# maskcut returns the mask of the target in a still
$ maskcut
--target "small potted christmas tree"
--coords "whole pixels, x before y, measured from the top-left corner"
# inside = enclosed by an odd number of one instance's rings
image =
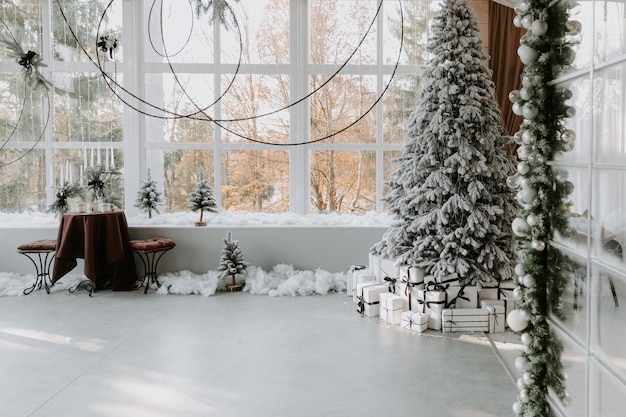
[[[158,205],[162,202],[161,193],[157,189],[157,184],[151,177],[150,170],[148,170],[146,179],[138,192],[137,198],[135,206],[143,211],[148,213],[148,218],[152,218],[152,210],[158,213]]]
[[[239,242],[233,240],[230,230],[224,240],[224,247],[217,271],[220,272],[220,278],[226,278],[230,276],[232,279],[232,283],[227,285],[227,290],[233,292],[242,290],[243,286],[242,284],[237,284],[235,279],[236,275],[244,272],[247,268],[248,264],[244,261],[242,252],[239,246]]]
[[[193,192],[191,192],[188,207],[194,212],[200,210],[200,217],[198,222],[195,222],[195,226],[206,226],[207,222],[203,221],[203,214],[205,210],[209,212],[216,212],[216,203],[214,199],[212,189],[203,177],[203,173],[201,171],[199,180]]]

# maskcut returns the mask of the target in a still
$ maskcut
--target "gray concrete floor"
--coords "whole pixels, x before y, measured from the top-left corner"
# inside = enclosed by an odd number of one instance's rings
[[[0,298],[0,414],[4,417],[119,417],[218,417],[286,416],[337,417],[344,416],[491,417],[512,415],[511,406],[518,392],[483,336],[446,337],[438,332],[420,335],[356,314],[354,304],[344,295],[275,298],[245,293],[218,293],[212,297],[145,294],[141,291],[126,293],[102,291],[89,298],[83,290],[71,295],[65,291],[49,294],[39,291],[27,296]]]

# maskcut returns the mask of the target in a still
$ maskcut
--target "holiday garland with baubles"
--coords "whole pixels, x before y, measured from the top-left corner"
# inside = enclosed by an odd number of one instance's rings
[[[577,42],[581,27],[579,22],[569,20],[570,11],[577,4],[557,1],[524,0],[517,4],[514,25],[527,29],[517,53],[525,66],[522,76],[522,89],[510,92],[514,113],[523,116],[524,120],[514,138],[519,145],[517,173],[508,179],[509,186],[517,190],[517,198],[522,207],[511,225],[518,241],[518,263],[515,269],[520,284],[514,291],[517,309],[508,314],[508,322],[511,328],[519,333],[525,351],[514,362],[521,376],[517,382],[520,393],[512,408],[517,416],[552,416],[549,399],[550,390],[566,405],[571,401],[565,389],[565,376],[561,359],[563,347],[549,321],[550,314],[563,319],[565,315],[563,297],[569,278],[569,263],[559,250],[551,246],[550,242],[556,232],[567,237],[569,233],[568,218],[569,196],[573,190],[573,184],[567,180],[567,172],[549,163],[557,153],[571,151],[574,145],[575,133],[565,127],[564,119],[575,115],[575,109],[566,103],[573,95],[568,88],[556,85],[554,81],[562,71],[571,65],[575,56],[573,47]]]
[[[394,222],[371,252],[423,269],[438,280],[452,273],[458,273],[463,285],[494,283],[514,277],[514,242],[509,229],[517,209],[512,191],[506,187],[506,179],[514,172],[515,162],[502,148],[510,141],[504,136],[500,121],[500,113],[490,72],[483,64],[488,57],[484,54],[476,17],[467,0],[447,0],[433,22],[428,47],[431,57],[423,74],[423,87],[418,98],[417,108],[410,118],[407,133],[408,138],[401,155],[395,161],[398,166],[389,183],[390,192],[386,198]]]

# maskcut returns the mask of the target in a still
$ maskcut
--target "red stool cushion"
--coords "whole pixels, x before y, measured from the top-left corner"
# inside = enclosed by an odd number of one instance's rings
[[[33,251],[56,251],[56,240],[39,240],[17,246],[18,251],[26,252]]]
[[[176,246],[175,242],[171,239],[160,237],[150,238],[152,239],[140,240],[132,240],[127,243],[134,250],[140,252],[153,252],[172,248]]]

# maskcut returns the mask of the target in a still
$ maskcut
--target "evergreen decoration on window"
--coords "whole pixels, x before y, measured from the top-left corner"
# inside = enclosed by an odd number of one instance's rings
[[[47,66],[43,62],[42,56],[36,52],[31,50],[25,51],[12,35],[8,37],[4,36],[0,36],[0,45],[6,49],[6,55],[8,59],[13,59],[22,67],[21,71],[22,77],[26,85],[33,90],[42,88],[47,90],[52,85],[49,81],[45,79],[40,69]]]
[[[237,25],[237,20],[235,15],[227,0],[207,0],[205,5],[205,0],[196,0],[195,11],[198,18],[203,14],[211,13],[210,22],[214,23],[218,20],[227,30],[231,28],[231,25]],[[240,0],[232,0],[236,2]]]
[[[135,206],[143,211],[148,213],[148,218],[152,218],[152,211],[159,213],[158,208],[159,204],[162,203],[162,194],[158,190],[156,182],[151,178],[150,169],[147,173],[147,179],[143,183],[139,191],[135,205]]]
[[[206,222],[202,220],[204,211],[211,212],[216,212],[216,203],[214,198],[212,189],[204,178],[203,174],[201,171],[199,181],[194,190],[190,194],[188,208],[195,212],[199,210],[200,212],[200,216],[199,221],[194,224],[197,226],[206,226]]]
[[[232,278],[232,283],[226,286],[229,291],[238,291],[242,289],[242,285],[236,283],[236,275],[244,273],[246,270],[248,265],[245,261],[238,241],[232,239],[232,235],[230,230],[224,240],[224,246],[219,265],[217,269],[222,279],[230,277]]]
[[[551,392],[565,405],[570,404],[561,357],[563,346],[548,318],[550,314],[561,319],[566,317],[563,295],[571,275],[571,263],[558,249],[549,244],[556,233],[569,236],[569,196],[575,186],[567,179],[568,173],[551,162],[558,153],[573,150],[576,134],[565,126],[565,120],[575,115],[575,108],[566,103],[573,95],[569,89],[554,82],[561,72],[571,66],[575,57],[573,48],[579,41],[581,22],[569,20],[572,9],[577,6],[576,2],[537,0],[523,0],[515,6],[514,25],[528,29],[521,39],[518,55],[525,66],[522,75],[522,89],[511,91],[512,111],[525,118],[514,136],[519,146],[517,172],[506,180],[510,187],[516,190],[521,207],[511,226],[518,242],[516,273],[520,282],[514,293],[518,301],[516,307],[507,318],[510,327],[520,335],[524,350],[514,363],[521,376],[518,381],[519,395],[512,407],[516,416],[553,416],[548,398]]]
[[[109,52],[108,53],[110,58],[113,59],[113,55],[118,46],[118,40],[112,35],[105,35],[100,37],[98,42],[96,44],[99,50],[105,53]]]
[[[87,183],[87,187],[92,201],[98,201],[106,203],[110,203],[119,208],[122,208],[120,199],[113,196],[111,192],[111,185],[114,179],[120,175],[120,172],[116,170],[107,170],[101,165],[95,165],[85,169],[83,174]]]
[[[55,200],[48,208],[47,212],[56,214],[59,217],[70,211],[69,200],[73,198],[81,198],[83,201],[85,197],[85,189],[76,183],[69,184],[66,181],[62,186],[58,187],[55,192]]]
[[[394,221],[379,243],[372,248],[372,252],[425,270],[439,281],[448,274],[457,273],[465,284],[491,284],[514,277],[514,240],[509,227],[517,209],[513,193],[506,186],[506,178],[514,172],[516,162],[502,149],[509,141],[500,124],[500,113],[489,71],[482,63],[486,59],[479,33],[477,19],[467,0],[446,0],[433,21],[428,46],[431,56],[423,75],[423,87],[419,94],[417,106],[409,120],[406,143],[401,154],[395,161],[398,166],[389,183],[390,191],[385,200],[389,205],[389,212]]]

